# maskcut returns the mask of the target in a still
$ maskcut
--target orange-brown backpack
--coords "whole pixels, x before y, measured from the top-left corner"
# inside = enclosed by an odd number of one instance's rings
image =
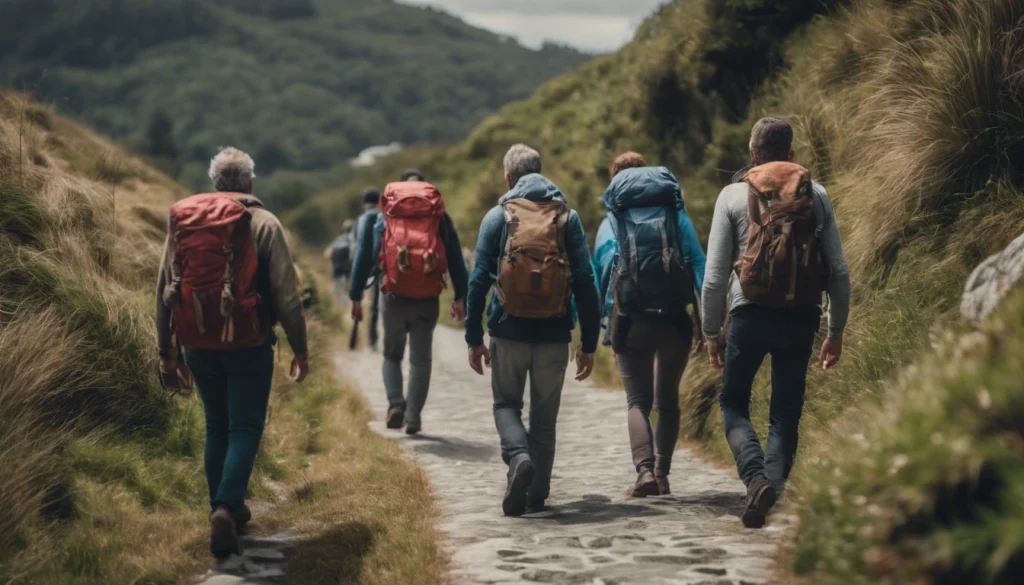
[[[506,222],[505,247],[500,261],[495,291],[506,314],[514,317],[538,319],[554,318],[566,315],[569,309],[572,276],[566,246],[566,227],[570,210],[564,201],[535,202],[524,198],[513,198],[503,204]]]
[[[748,172],[742,180],[749,185],[748,204],[748,230],[747,245],[742,257],[735,266],[744,296],[753,303],[774,308],[789,308],[820,305],[826,282],[826,272],[819,248],[820,229],[815,211],[814,192],[809,171],[796,163],[774,162],[756,167]]]

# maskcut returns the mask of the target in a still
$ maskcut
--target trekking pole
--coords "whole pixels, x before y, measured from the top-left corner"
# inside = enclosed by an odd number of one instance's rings
[[[357,320],[353,325],[349,341],[349,350],[354,351],[358,344],[358,339],[359,323]]]

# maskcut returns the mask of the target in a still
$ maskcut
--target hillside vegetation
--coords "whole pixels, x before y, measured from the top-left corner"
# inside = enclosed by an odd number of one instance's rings
[[[73,0],[0,0],[0,84],[33,92],[121,141],[142,145],[150,117],[155,111],[168,116],[185,160],[203,164],[219,146],[230,143],[253,153],[266,175],[278,169],[324,169],[347,160],[366,147],[395,141],[440,143],[457,140],[483,118],[507,102],[528,96],[540,83],[582,63],[587,56],[565,47],[547,46],[537,51],[467,24],[446,13],[404,5],[390,0],[110,0],[97,4]],[[187,176],[202,173],[194,164]]]
[[[467,240],[473,241],[481,215],[502,194],[501,157],[511,142],[525,141],[542,150],[547,174],[564,189],[592,233],[601,217],[598,197],[607,183],[607,166],[618,151],[636,150],[676,171],[684,183],[688,211],[706,237],[716,196],[732,172],[746,163],[749,128],[758,117],[769,114],[790,119],[797,131],[796,157],[830,190],[853,271],[854,305],[842,366],[826,374],[812,368],[803,427],[802,450],[789,499],[802,520],[787,564],[811,583],[1013,583],[1024,551],[1016,501],[1024,483],[1012,455],[1019,452],[1019,379],[1011,372],[1021,331],[1010,308],[996,323],[976,358],[946,369],[961,354],[934,351],[941,339],[959,329],[955,312],[969,270],[1024,230],[1024,181],[1018,164],[1024,154],[1024,4],[1017,0],[858,0],[828,3],[693,0],[672,2],[644,24],[631,46],[543,86],[533,98],[504,107],[453,149],[408,153],[362,175],[353,186],[316,198],[292,216],[297,219],[337,222],[351,197],[366,183],[392,179],[401,166],[416,164],[441,186]],[[716,402],[720,378],[698,359],[683,381],[684,435],[724,462],[731,461]],[[751,411],[762,433],[766,430],[770,390],[766,366],[756,385]],[[964,405],[985,388],[988,413]]]
[[[202,467],[203,419],[199,398],[174,399],[157,385],[153,285],[166,228],[167,207],[185,193],[174,182],[80,126],[16,95],[0,93],[0,346],[4,356],[0,376],[0,584],[186,583],[206,570],[208,502]],[[298,545],[299,554],[325,554],[331,558],[296,583],[349,582],[351,575],[362,573],[363,583],[440,583],[446,560],[436,546],[433,504],[424,478],[394,447],[365,428],[370,415],[360,397],[331,378],[331,361],[322,352],[314,356],[314,374],[302,387],[278,379],[266,439],[249,494],[267,512],[257,518],[257,528],[287,527],[309,537]],[[314,347],[325,352],[329,307],[321,307],[311,324]]]

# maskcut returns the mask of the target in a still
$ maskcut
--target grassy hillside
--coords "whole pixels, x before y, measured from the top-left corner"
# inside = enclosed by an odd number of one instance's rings
[[[205,570],[208,504],[202,467],[203,419],[199,399],[173,399],[157,385],[152,292],[169,204],[185,193],[174,182],[78,125],[16,95],[0,94],[0,344],[4,357],[0,375],[0,584],[184,583]],[[301,389],[280,376],[273,399],[272,416],[249,496],[263,506],[257,529],[285,525],[311,537],[299,549],[328,550],[332,560],[311,583],[342,582],[358,567],[367,583],[439,583],[442,579],[446,560],[436,547],[433,504],[424,477],[389,444],[364,428],[370,415],[360,398],[331,379],[325,307],[312,321],[315,375]],[[372,544],[324,537],[350,525],[360,525]],[[353,493],[339,493],[335,486],[363,486]],[[323,484],[315,500],[311,500],[306,489]],[[347,553],[357,544],[362,558]]]
[[[230,143],[253,153],[265,175],[277,169],[323,169],[348,159],[367,146],[395,142],[453,142],[505,102],[526,97],[538,84],[582,63],[587,57],[569,48],[547,46],[537,52],[467,24],[447,14],[384,0],[228,0],[111,0],[98,4],[67,0],[0,0],[0,85],[27,88],[119,140],[142,145],[152,112],[165,112],[173,124],[173,135],[186,160],[203,164],[219,145]]]
[[[957,320],[955,310],[969,270],[1024,230],[1024,181],[1018,163],[1024,154],[1024,78],[1019,74],[1024,47],[1024,4],[1016,0],[861,0],[827,3],[699,0],[669,4],[643,26],[636,41],[618,54],[595,61],[542,87],[533,98],[504,107],[455,148],[396,159],[361,177],[351,190],[329,193],[306,206],[334,222],[358,185],[393,177],[396,168],[416,162],[442,187],[468,240],[475,235],[481,213],[502,195],[501,156],[511,143],[523,140],[541,149],[549,176],[562,186],[592,231],[602,215],[598,202],[613,154],[632,148],[677,171],[685,184],[688,209],[701,234],[706,235],[715,198],[730,174],[745,163],[749,127],[763,114],[784,116],[797,127],[797,158],[829,189],[853,269],[854,305],[843,364],[833,372],[812,371],[803,428],[803,449],[790,499],[802,519],[791,566],[814,583],[1010,583],[1022,551],[1018,526],[998,519],[1015,512],[1013,501],[1022,484],[1018,470],[1006,460],[1019,440],[1019,431],[961,413],[964,385],[982,380],[996,404],[1008,404],[1016,379],[1004,372],[1020,330],[1009,324],[995,337],[1002,340],[980,359],[994,371],[980,373],[974,364],[949,372],[936,369],[947,357],[931,357],[932,347]],[[684,435],[724,462],[731,460],[722,432],[717,397],[720,380],[701,360],[688,370],[683,386]],[[859,445],[848,440],[848,430],[858,425],[881,456],[929,464],[927,473],[872,475]],[[975,431],[979,424],[992,432],[938,459],[918,431],[951,428],[951,436]],[[766,431],[769,391],[767,366],[756,384],[752,408],[760,431]],[[886,388],[907,376],[908,395],[921,399],[933,391],[932,402],[915,403]],[[864,506],[882,511],[884,518],[863,519]],[[963,493],[964,486],[986,486],[986,494]],[[1015,416],[1010,405],[997,416]],[[1002,439],[1009,452],[991,446]]]

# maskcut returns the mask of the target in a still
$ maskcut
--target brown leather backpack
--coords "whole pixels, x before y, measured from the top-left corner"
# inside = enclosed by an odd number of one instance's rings
[[[826,272],[819,248],[820,231],[815,212],[813,188],[809,171],[796,163],[774,162],[756,167],[748,172],[742,180],[749,184],[747,245],[742,257],[735,265],[744,296],[753,303],[775,308],[787,308],[820,305],[826,282]]]
[[[565,243],[565,234],[569,211],[567,204],[563,201],[536,202],[521,198],[507,200],[503,205],[506,222],[506,237],[504,250],[500,262],[495,290],[506,314],[514,317],[538,319],[562,317],[567,313],[571,294],[571,271]]]

